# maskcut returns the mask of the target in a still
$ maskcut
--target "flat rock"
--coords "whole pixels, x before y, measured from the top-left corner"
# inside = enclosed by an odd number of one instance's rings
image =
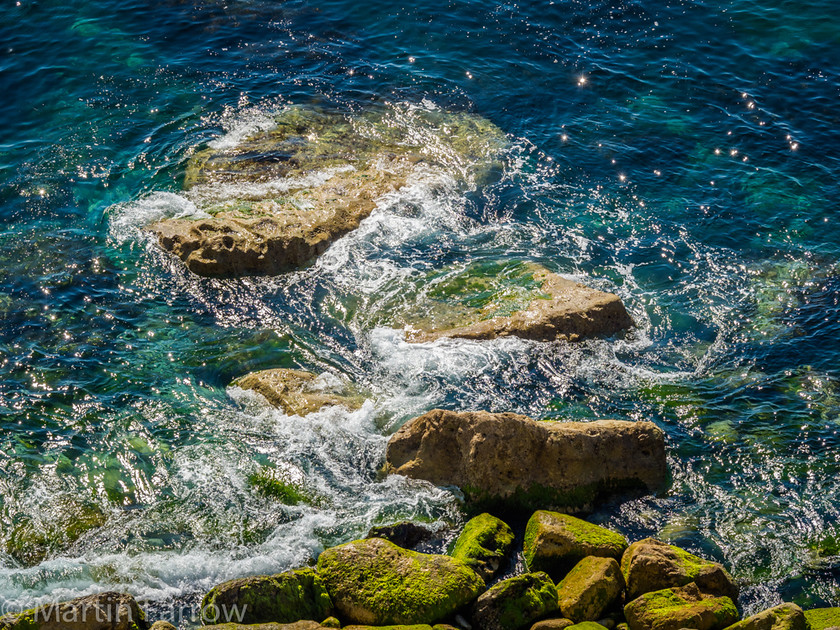
[[[559,607],[563,616],[576,622],[593,621],[599,620],[609,608],[618,601],[624,589],[624,581],[617,561],[613,558],[605,558],[594,556],[588,556],[579,562],[563,579],[557,586]]]
[[[343,618],[352,623],[374,625],[403,624],[431,624],[443,621],[476,598],[485,588],[484,583],[476,573],[463,563],[448,556],[419,553],[403,549],[385,540],[375,538],[351,542],[325,551],[319,557],[317,566],[333,602]]]
[[[360,407],[364,399],[350,392],[345,385],[338,387],[327,382],[310,372],[292,369],[278,368],[250,373],[232,382],[233,386],[259,393],[271,404],[289,415],[304,415],[317,411],[325,406],[342,406],[352,410]]]
[[[424,342],[446,337],[482,340],[513,336],[538,341],[551,341],[561,339],[573,341],[592,337],[613,335],[634,325],[618,295],[593,289],[543,269],[539,269],[532,274],[539,283],[534,296],[525,308],[509,315],[493,317],[463,326],[430,331],[407,329],[406,340],[413,342]]]
[[[628,598],[633,599],[647,592],[685,585],[694,581],[704,592],[727,597],[736,601],[738,594],[738,589],[731,577],[722,565],[701,558],[684,550],[652,538],[647,538],[630,545],[624,553],[621,560],[621,567],[628,590]]]
[[[661,590],[647,593],[633,600],[625,606],[624,613],[630,630],[679,630],[686,628],[697,630],[722,630],[738,621],[738,613],[733,601],[727,597],[718,597],[702,593],[696,584],[692,583],[682,587]]]
[[[8,614],[0,618],[0,630],[146,630],[149,626],[141,609],[130,595],[113,592],[105,592],[55,604],[49,604],[19,613]]]
[[[530,627],[533,622],[557,610],[557,590],[551,578],[545,572],[537,572],[517,576],[501,581],[479,597],[474,607],[473,618],[475,625],[483,630],[517,630]]]
[[[604,498],[631,491],[654,492],[666,486],[667,472],[663,432],[652,423],[605,420],[583,423],[539,422],[513,413],[463,412],[433,410],[408,422],[389,439],[386,458],[389,472],[429,481],[437,485],[460,487],[468,502],[478,507],[522,508],[526,509],[553,508],[565,511],[587,511]]]
[[[450,555],[468,565],[486,582],[493,578],[503,566],[504,562],[512,550],[514,539],[514,534],[511,528],[503,521],[485,512],[468,521],[455,543]]]
[[[785,603],[773,608],[760,612],[730,626],[727,630],[808,630],[809,627],[805,615],[800,607],[792,603]],[[811,630],[819,629],[811,627]]]
[[[830,628],[840,628],[840,608],[820,608],[808,610],[804,612],[808,624],[811,630],[827,630]]]

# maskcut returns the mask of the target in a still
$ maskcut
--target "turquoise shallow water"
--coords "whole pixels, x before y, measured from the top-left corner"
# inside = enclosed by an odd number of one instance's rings
[[[475,3],[228,2],[19,1],[0,16],[0,114],[4,123],[0,159],[0,605],[13,607],[115,587],[160,603],[185,600],[228,577],[300,566],[326,546],[362,534],[371,524],[409,517],[451,525],[462,519],[455,496],[424,484],[377,477],[388,435],[406,419],[436,406],[522,412],[542,418],[616,417],[653,420],[667,432],[675,483],[667,496],[633,501],[594,516],[633,537],[658,535],[725,562],[743,585],[741,603],[747,612],[785,600],[840,606],[840,371],[839,91],[840,41],[835,3],[782,1]],[[510,140],[502,172],[489,184],[469,191],[443,184],[416,186],[386,204],[310,268],[270,279],[200,280],[155,249],[138,229],[149,221],[190,209],[180,188],[188,156],[208,143],[234,142],[291,105],[400,112],[436,108],[479,115],[496,124]],[[410,346],[384,323],[394,311],[411,312],[425,277],[499,259],[532,261],[620,294],[640,326],[629,338],[569,345],[503,341]],[[288,418],[227,385],[252,369],[295,366],[355,381],[371,395],[362,410]],[[274,466],[316,493],[315,505],[287,506],[258,493],[247,480],[260,466]]]

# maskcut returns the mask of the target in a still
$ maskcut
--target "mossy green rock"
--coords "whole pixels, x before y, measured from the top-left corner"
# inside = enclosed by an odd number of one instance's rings
[[[701,558],[679,548],[652,538],[648,538],[632,544],[624,553],[621,560],[621,569],[627,586],[628,598],[633,599],[645,593],[673,587],[678,587],[694,582],[706,593],[737,599],[738,590],[731,577],[722,565]]]
[[[588,556],[593,556],[620,559],[628,545],[627,540],[622,535],[569,515],[547,511],[536,511],[527,523],[523,545],[523,555],[530,571],[545,571],[557,579],[563,576],[582,559]]]
[[[0,618],[0,630],[146,630],[149,626],[141,609],[130,595],[112,592],[106,592],[55,604],[50,604],[15,614],[9,614]]]
[[[579,623],[569,626],[569,630],[608,630],[606,627],[598,623],[591,621],[587,621]]]
[[[624,580],[617,561],[613,558],[605,558],[594,556],[588,556],[579,562],[558,585],[558,601],[560,610],[564,617],[576,622],[597,621],[618,600],[624,589]]]
[[[785,603],[759,613],[732,625],[726,630],[807,630],[807,624],[805,615],[800,607],[792,603]]]
[[[557,593],[555,585],[549,576],[543,572],[536,572],[513,577],[498,583],[478,598],[473,611],[473,620],[478,628],[485,630],[515,630],[528,627],[535,621],[557,610]]]
[[[158,621],[151,625],[150,630],[177,630],[176,626],[168,622],[164,621]]]
[[[511,528],[503,521],[487,513],[484,513],[470,520],[465,526],[455,543],[450,555],[468,565],[486,581],[492,578],[500,569],[511,550],[514,540],[514,534]]]
[[[412,625],[399,625],[379,626],[355,625],[345,626],[343,630],[458,630],[454,627],[446,624],[437,624],[433,626],[426,624],[416,624]]]
[[[461,608],[474,600],[485,588],[483,580],[465,564],[448,556],[419,553],[403,549],[383,539],[372,538],[352,542],[324,551],[318,559],[318,570],[337,609],[346,620],[353,623],[374,625],[435,623],[444,620]]]
[[[322,620],[331,615],[333,611],[332,603],[322,580],[313,569],[306,568],[270,576],[257,576],[233,580],[214,587],[205,597],[202,604],[202,616],[205,623],[228,622],[233,619],[242,624],[276,623],[290,623],[302,620]]]
[[[825,630],[829,628],[840,627],[840,608],[819,608],[805,611],[804,613],[808,627],[812,630]]]
[[[734,603],[729,597],[717,597],[702,593],[696,584],[691,583],[683,587],[665,589],[644,594],[625,606],[624,611],[630,630],[679,630],[683,628],[690,628],[696,630],[722,630],[738,621],[738,613]]]
[[[317,622],[309,620],[302,620],[292,623],[275,623],[253,624],[246,624],[228,623],[208,626],[204,626],[202,630],[320,630],[325,627]]]
[[[530,630],[565,630],[575,624],[574,622],[568,619],[562,618],[556,618],[554,619],[549,619],[538,621],[531,626]]]

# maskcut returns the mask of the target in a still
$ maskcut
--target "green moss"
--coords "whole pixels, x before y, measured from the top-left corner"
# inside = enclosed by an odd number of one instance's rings
[[[282,503],[287,505],[310,504],[314,502],[313,497],[303,489],[301,485],[292,481],[286,476],[272,468],[264,468],[248,477],[248,483],[264,496],[279,500]]]
[[[578,623],[568,627],[567,630],[607,630],[605,627],[598,623],[591,621],[583,621],[585,622]]]
[[[494,586],[481,597],[476,605],[474,616],[479,626],[488,625],[488,621],[492,620],[492,627],[509,629],[526,628],[535,621],[557,610],[557,592],[554,583],[545,572],[537,572],[522,575],[507,579]]]
[[[701,599],[695,599],[700,596],[696,586],[692,585],[692,591],[681,589],[664,589],[645,594],[627,604],[623,610],[632,630],[643,626],[647,630],[677,630],[684,627],[698,628],[700,630],[720,630],[733,624],[739,617],[735,603],[728,597],[708,597]]]
[[[491,578],[498,570],[509,553],[514,541],[514,534],[510,527],[501,520],[487,513],[484,513],[470,520],[465,526],[450,552],[451,556],[463,562],[477,572],[485,581]]]
[[[624,582],[617,561],[613,558],[603,558],[592,556],[587,556],[577,563],[557,586],[560,609],[563,616],[576,622],[593,621],[600,618],[621,594],[624,588]]]
[[[805,617],[810,630],[824,630],[827,628],[840,626],[840,608],[819,608],[805,611]]]

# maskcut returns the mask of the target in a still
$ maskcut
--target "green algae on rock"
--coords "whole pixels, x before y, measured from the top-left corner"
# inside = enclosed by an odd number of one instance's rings
[[[463,562],[470,567],[487,582],[498,572],[511,550],[514,540],[514,533],[506,523],[488,513],[484,513],[468,521],[455,543],[449,555]]]
[[[259,623],[289,623],[301,620],[323,620],[332,614],[333,606],[322,579],[313,569],[305,568],[274,575],[250,577],[232,580],[214,587],[205,597],[202,603],[202,618],[205,623],[226,622],[234,618],[239,622],[254,624]]]
[[[321,630],[328,627],[314,621],[308,620],[301,620],[291,623],[273,623],[247,624],[230,623],[202,626],[208,630]]]
[[[448,556],[419,553],[403,549],[383,539],[372,538],[352,542],[325,550],[318,559],[318,570],[339,613],[349,622],[372,625],[437,623],[444,620],[475,599],[485,588],[483,580],[465,564]]]
[[[438,168],[470,186],[493,169],[506,142],[504,134],[491,123],[475,115],[397,106],[387,109],[351,114],[292,106],[276,116],[276,127],[257,133],[234,146],[199,151],[188,165],[185,180],[186,194],[206,216],[198,219],[168,219],[148,226],[163,248],[181,258],[190,270],[199,275],[219,277],[276,274],[302,266],[326,250],[332,242],[356,228],[373,211],[380,196],[403,187],[419,169]]]
[[[313,373],[300,370],[277,368],[250,373],[233,381],[231,385],[242,389],[255,391],[261,395],[272,405],[280,409],[286,414],[303,416],[316,411],[325,406],[342,406],[352,410],[360,408],[364,400],[352,391],[346,384],[336,387],[321,380]]]
[[[275,499],[286,505],[311,504],[317,500],[299,484],[293,481],[287,476],[273,468],[265,467],[248,476],[248,483],[264,496]]]
[[[553,619],[549,619],[538,621],[531,626],[530,630],[564,630],[576,624],[572,621],[564,618],[555,618]]]
[[[653,423],[606,420],[585,423],[539,422],[513,413],[463,412],[433,410],[406,423],[390,438],[386,454],[388,471],[440,485],[460,487],[471,506],[476,509],[528,509],[551,508],[579,512],[588,510],[604,498],[630,492],[655,492],[664,487],[667,480],[664,435]]]
[[[807,623],[810,630],[826,630],[830,628],[840,628],[840,608],[820,608],[808,610],[804,612]]]
[[[576,622],[597,621],[620,597],[624,589],[624,580],[617,561],[613,558],[587,556],[577,563],[571,571],[557,584],[559,608],[564,617]]]
[[[554,583],[545,572],[536,572],[513,577],[500,582],[479,597],[474,606],[472,618],[476,625],[483,630],[516,630],[529,627],[533,622],[557,610],[557,591]]]
[[[631,544],[624,553],[621,560],[621,567],[628,590],[628,597],[632,599],[647,592],[685,585],[694,581],[704,592],[737,599],[738,589],[731,577],[722,565],[701,558],[679,548],[652,538],[648,538]]]
[[[696,584],[690,583],[685,586],[660,590],[647,593],[633,600],[625,606],[624,613],[630,630],[679,630],[683,628],[691,628],[695,630],[722,630],[736,622],[739,618],[735,603],[728,597],[718,597],[702,593]]]
[[[726,630],[808,630],[809,627],[805,615],[800,607],[792,603],[785,603],[751,616],[730,626]],[[810,630],[819,630],[812,626]]]
[[[576,630],[608,630],[607,628],[599,623],[591,621],[584,621],[567,627]]]
[[[132,596],[114,592],[107,592],[54,604],[49,604],[19,613],[11,613],[0,618],[0,630],[146,630],[149,626],[142,611]]]

